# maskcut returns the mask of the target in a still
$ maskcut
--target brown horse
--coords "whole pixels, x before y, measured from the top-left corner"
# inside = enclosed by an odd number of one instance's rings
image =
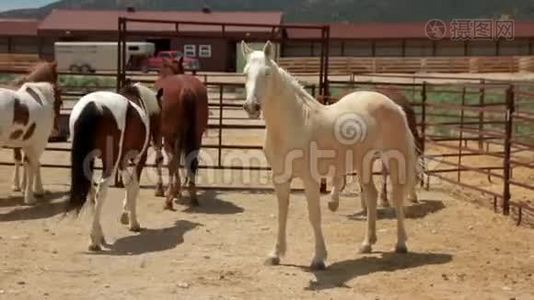
[[[138,83],[124,85],[119,94],[105,91],[91,93],[81,98],[73,108],[69,121],[70,131],[72,135],[71,170],[71,189],[68,210],[80,210],[88,198],[96,206],[90,236],[91,240],[89,250],[98,251],[105,242],[100,222],[100,216],[109,184],[115,172],[119,171],[126,187],[126,196],[124,200],[121,220],[122,224],[129,224],[130,231],[140,231],[136,213],[136,201],[139,189],[140,175],[146,160],[148,146],[150,139],[150,125],[149,114],[151,103],[157,102],[154,91]],[[94,158],[101,157],[103,169],[101,177],[96,182],[93,178]],[[134,166],[133,170],[128,169],[132,162]],[[97,184],[96,190],[93,186],[93,181]]]
[[[28,82],[47,82],[53,84],[57,93],[61,93],[57,83],[58,79],[57,66],[57,62],[53,61],[54,62],[41,62],[35,65],[29,74],[18,78],[13,81],[11,85],[19,87]],[[20,148],[14,148],[13,151],[14,155],[15,169],[13,175],[13,183],[12,187],[13,191],[21,191],[20,176],[20,167],[22,164],[22,154]],[[58,121],[62,102],[58,101],[55,105],[54,109],[55,115],[51,137],[58,135]],[[35,191],[37,196],[42,195],[44,191],[42,187],[40,171],[40,167],[37,167],[35,174]],[[25,186],[25,176],[23,176],[22,188]]]
[[[174,197],[181,198],[181,185],[179,171],[180,162],[183,157],[187,174],[188,188],[190,196],[190,204],[194,206],[199,205],[196,194],[195,178],[198,167],[198,154],[201,146],[202,136],[207,127],[208,119],[208,102],[207,89],[200,80],[193,76],[178,73],[183,73],[182,58],[177,61],[171,62],[165,62],[160,72],[160,77],[156,83],[158,99],[161,105],[161,114],[160,129],[164,142],[164,149],[168,158],[169,181],[166,198],[165,209],[172,210]]]

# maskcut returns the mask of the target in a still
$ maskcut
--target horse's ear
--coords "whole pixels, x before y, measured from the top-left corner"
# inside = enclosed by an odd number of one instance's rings
[[[156,98],[158,102],[161,102],[161,98],[163,94],[163,89],[160,88],[160,90],[159,88],[156,94]]]
[[[56,69],[57,67],[57,60],[56,62],[55,60],[51,62],[50,65],[53,69]]]
[[[129,78],[125,78],[124,83],[125,87],[126,86],[132,85],[132,80]]]
[[[241,48],[243,56],[245,56],[245,57],[249,55],[253,50],[248,46],[244,40],[242,40],[241,43]]]
[[[180,56],[176,61],[180,66],[184,64],[183,63],[184,57],[182,56]]]
[[[264,46],[263,51],[266,57],[267,57],[271,58],[273,53],[272,45],[273,44],[269,41],[268,40]]]

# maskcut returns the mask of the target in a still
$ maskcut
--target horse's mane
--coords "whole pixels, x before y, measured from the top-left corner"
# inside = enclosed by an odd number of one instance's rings
[[[293,89],[296,93],[297,98],[301,100],[304,105],[310,108],[315,105],[320,104],[312,95],[307,92],[302,84],[294,77],[281,67],[277,65],[274,61],[271,60],[271,64],[277,68],[279,74],[283,81],[287,82]]]

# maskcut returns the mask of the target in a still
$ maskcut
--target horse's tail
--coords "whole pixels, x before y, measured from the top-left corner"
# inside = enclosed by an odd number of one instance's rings
[[[201,128],[198,128],[199,126],[197,118],[197,105],[200,103],[197,103],[197,99],[192,91],[188,91],[184,91],[183,106],[183,116],[185,116],[187,121],[183,123],[181,135],[182,149],[182,153],[186,167],[190,164],[192,159],[196,158],[196,153],[192,152],[197,151],[200,146],[198,140],[197,134],[201,131]]]
[[[68,204],[67,211],[77,210],[78,213],[86,201],[92,182],[93,168],[94,170],[93,161],[89,156],[95,147],[96,132],[94,127],[97,123],[101,115],[97,107],[92,103],[87,104],[73,123],[71,135],[73,136],[71,155],[71,182],[70,199]]]

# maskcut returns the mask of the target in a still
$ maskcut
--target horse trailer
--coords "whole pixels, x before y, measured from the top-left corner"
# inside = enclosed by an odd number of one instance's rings
[[[97,71],[117,71],[117,62],[118,42],[57,42],[54,44],[55,52],[55,59],[58,63],[58,71],[69,71],[75,73],[89,73]],[[126,54],[127,68],[132,69],[139,68],[138,63],[142,61],[147,57],[153,56],[155,51],[155,44],[147,42],[126,42]]]

